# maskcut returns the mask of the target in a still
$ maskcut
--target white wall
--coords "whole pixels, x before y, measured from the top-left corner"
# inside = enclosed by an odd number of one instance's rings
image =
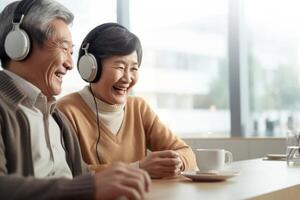
[[[194,149],[199,148],[220,148],[228,150],[232,152],[234,159],[234,161],[250,159],[264,157],[268,154],[285,154],[286,138],[227,138],[221,139],[207,138],[193,139],[182,139]]]

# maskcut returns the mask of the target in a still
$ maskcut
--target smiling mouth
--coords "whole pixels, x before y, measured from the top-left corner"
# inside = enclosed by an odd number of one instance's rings
[[[126,94],[127,92],[127,88],[121,88],[113,86],[113,87],[118,93],[122,94]]]
[[[65,74],[60,72],[55,72],[55,76],[61,81],[62,81],[63,77]]]

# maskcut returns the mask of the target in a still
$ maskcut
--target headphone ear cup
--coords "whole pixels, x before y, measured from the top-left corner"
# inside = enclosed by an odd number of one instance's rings
[[[20,61],[25,59],[29,53],[30,49],[30,40],[28,35],[24,30],[18,29],[16,30],[10,31],[6,37],[5,40],[4,46],[6,54],[13,60]]]
[[[98,72],[98,68],[96,58],[90,53],[88,53],[84,55],[80,58],[78,65],[78,69],[79,73],[84,80],[88,82],[94,82],[97,76]]]

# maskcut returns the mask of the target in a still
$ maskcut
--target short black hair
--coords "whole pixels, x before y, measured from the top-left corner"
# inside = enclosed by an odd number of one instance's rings
[[[106,23],[96,27],[91,31],[89,33],[85,38],[81,45],[78,56],[78,65],[80,59],[85,53],[82,47],[89,43],[88,53],[93,54],[97,61],[97,65],[101,67],[101,61],[112,56],[121,55],[126,55],[130,54],[135,51],[137,52],[138,66],[140,66],[142,59],[142,48],[141,43],[138,37],[123,26],[117,23]]]

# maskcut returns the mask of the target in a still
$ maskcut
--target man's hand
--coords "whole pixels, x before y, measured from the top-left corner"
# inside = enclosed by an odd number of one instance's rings
[[[117,163],[111,167],[106,169],[105,170],[95,174],[96,178],[96,200],[108,200],[112,199],[113,200],[119,197],[126,197],[131,200],[138,200],[144,198],[145,192],[149,192],[149,187],[151,183],[151,180],[148,174],[143,170],[134,168],[127,165],[121,163]]]
[[[176,151],[170,150],[166,150],[164,151],[160,151],[154,152],[149,155],[140,161],[139,167],[145,170],[150,174],[151,178],[160,178],[174,176],[179,175],[181,171],[181,169],[183,165],[178,153]]]

